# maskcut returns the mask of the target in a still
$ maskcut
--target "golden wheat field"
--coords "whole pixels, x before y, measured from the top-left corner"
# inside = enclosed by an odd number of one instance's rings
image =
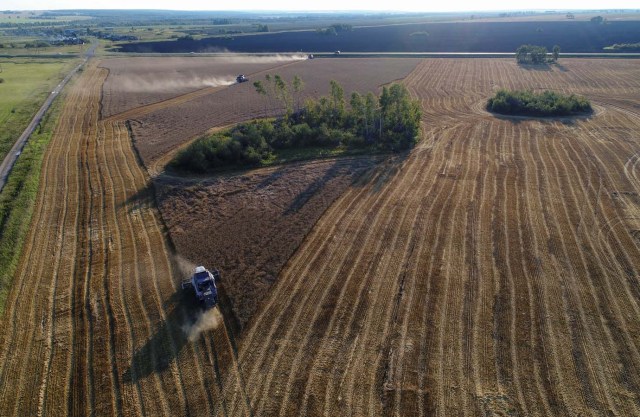
[[[427,59],[416,62],[402,81],[423,106],[422,140],[410,153],[384,161],[354,179],[327,207],[301,239],[294,228],[290,238],[300,241],[240,334],[232,332],[225,322],[194,337],[183,329],[196,312],[180,289],[181,257],[191,259],[192,253],[174,253],[171,231],[156,204],[153,180],[143,167],[126,123],[128,113],[141,121],[157,109],[130,110],[100,118],[102,87],[109,71],[92,64],[72,85],[43,165],[40,193],[28,239],[0,327],[0,415],[433,416],[631,416],[640,414],[640,67],[635,60],[565,59],[545,70],[522,67],[507,59]],[[560,91],[585,95],[596,108],[591,117],[552,119],[495,117],[484,110],[484,103],[497,87]],[[161,114],[190,105],[192,99],[210,102],[229,96],[232,86],[177,93],[173,98],[163,97]],[[225,125],[233,118],[227,113],[210,113],[197,129]],[[189,193],[211,196],[210,184],[190,184]],[[222,280],[221,291],[241,291],[242,280]],[[286,70],[303,72],[305,61],[288,65]],[[243,256],[233,244],[229,259]],[[214,198],[203,210],[217,211]],[[165,152],[147,151],[152,159]],[[252,116],[242,112],[233,122]],[[181,231],[190,224],[182,218]]]

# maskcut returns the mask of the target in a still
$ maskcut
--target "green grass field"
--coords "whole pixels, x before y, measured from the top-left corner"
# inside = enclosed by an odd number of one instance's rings
[[[77,63],[77,59],[26,59],[0,59],[0,79],[4,80],[0,84],[0,159],[4,158],[16,140],[28,124],[33,116],[53,89],[73,66]]]

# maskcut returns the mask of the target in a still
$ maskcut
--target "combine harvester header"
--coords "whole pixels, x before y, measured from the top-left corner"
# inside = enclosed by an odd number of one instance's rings
[[[220,274],[218,270],[214,268],[213,272],[208,271],[204,266],[198,266],[190,279],[187,279],[182,282],[182,289],[191,288],[195,291],[196,296],[203,305],[205,310],[213,308],[217,305],[218,299],[216,284],[216,280],[220,280]]]

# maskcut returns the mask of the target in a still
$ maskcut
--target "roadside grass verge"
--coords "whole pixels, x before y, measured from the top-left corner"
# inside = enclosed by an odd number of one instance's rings
[[[0,160],[4,158],[20,135],[28,125],[32,118],[54,88],[77,61],[77,59],[40,59],[22,58],[16,59],[0,58],[0,78],[4,79],[0,84],[0,128]]]
[[[5,304],[22,251],[25,239],[29,230],[39,187],[41,169],[44,155],[58,120],[64,98],[64,95],[56,100],[28,141],[9,176],[4,188],[0,194],[0,315],[4,312]]]

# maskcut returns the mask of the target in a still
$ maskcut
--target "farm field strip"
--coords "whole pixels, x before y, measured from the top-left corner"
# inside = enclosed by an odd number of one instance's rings
[[[98,120],[100,91],[107,71],[88,67],[72,87],[43,165],[41,196],[34,213],[34,222],[7,306],[0,344],[1,415],[130,415],[151,414],[225,415],[233,408],[235,416],[248,414],[245,402],[239,396],[239,405],[224,400],[221,396],[238,391],[238,373],[232,369],[234,356],[224,326],[213,331],[215,346],[203,338],[188,343],[181,326],[189,320],[188,314],[176,299],[174,273],[153,198],[148,189],[148,177],[138,164],[124,122],[104,123]],[[211,394],[210,386],[219,386],[220,390]]]
[[[370,91],[375,92],[383,85],[403,78],[413,70],[420,60],[416,59],[397,60],[393,59],[341,59],[325,59],[303,60],[260,72],[251,77],[249,82],[230,86],[188,101],[183,101],[180,97],[176,97],[176,105],[172,105],[170,100],[151,113],[138,116],[135,109],[127,116],[131,121],[131,126],[136,146],[146,166],[152,166],[153,162],[177,147],[212,128],[224,126],[258,117],[273,116],[280,111],[275,100],[270,100],[258,94],[252,84],[253,80],[262,79],[262,73],[280,74],[284,80],[290,83],[297,74],[306,85],[299,97],[294,97],[294,101],[303,104],[306,98],[328,94],[331,79],[336,80],[343,85],[346,98],[354,91],[365,93]]]
[[[413,95],[423,101],[425,128],[423,141],[405,160],[381,167],[366,181],[351,188],[330,207],[283,270],[272,292],[241,339],[239,360],[254,413],[274,415],[477,415],[500,413],[530,415],[613,414],[639,414],[640,325],[638,211],[637,135],[640,119],[636,112],[639,73],[633,62],[568,60],[546,71],[525,70],[506,60],[424,60],[405,81]],[[497,118],[487,114],[479,103],[497,87],[562,90],[592,97],[603,110],[590,118],[552,121]]]

